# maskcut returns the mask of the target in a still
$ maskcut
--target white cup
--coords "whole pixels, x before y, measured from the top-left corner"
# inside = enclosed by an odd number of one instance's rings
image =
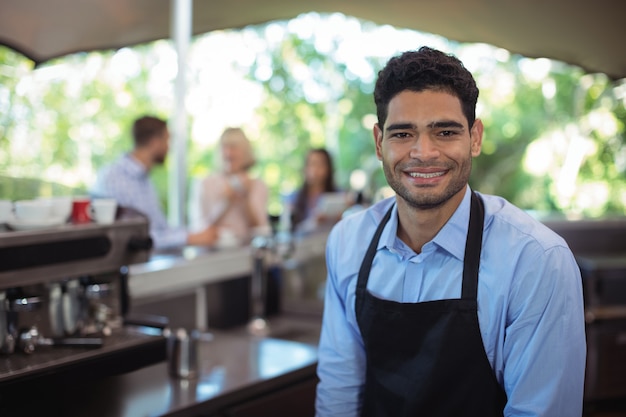
[[[90,204],[91,212],[91,216],[93,220],[97,223],[102,224],[110,224],[114,222],[117,208],[117,203],[115,199],[100,198],[92,200]]]
[[[33,223],[44,222],[50,219],[52,215],[52,205],[49,201],[41,200],[19,200],[14,203],[14,209],[17,220],[29,223]]]
[[[8,200],[0,200],[0,224],[3,223],[9,222],[9,221],[13,220],[13,205],[12,201]]]
[[[48,202],[52,206],[51,211],[51,217],[56,219],[60,219],[64,221],[68,219],[71,213],[72,209],[72,197],[66,196],[58,196],[56,197],[41,197],[37,200]]]

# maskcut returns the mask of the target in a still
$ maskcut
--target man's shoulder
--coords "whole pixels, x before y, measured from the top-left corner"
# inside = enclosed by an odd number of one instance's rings
[[[525,211],[501,197],[492,195],[480,194],[485,205],[485,230],[503,238],[508,237],[511,242],[517,242],[521,244],[531,242],[535,242],[541,246],[546,250],[555,246],[566,246],[564,239],[551,229]]]
[[[395,198],[391,197],[376,203],[362,210],[354,212],[347,216],[342,218],[333,228],[333,233],[336,235],[340,234],[345,238],[360,240],[366,236],[373,235],[376,228],[382,220],[386,213],[394,203]]]
[[[102,177],[106,177],[111,175],[115,175],[123,173],[128,170],[129,164],[127,155],[123,155],[109,163],[105,165],[99,170],[98,174]]]
[[[121,155],[118,159],[103,167],[98,172],[97,177],[91,191],[92,195],[120,198],[119,193],[123,190],[133,189],[143,185],[142,176],[139,170],[133,166],[131,161],[128,155]]]

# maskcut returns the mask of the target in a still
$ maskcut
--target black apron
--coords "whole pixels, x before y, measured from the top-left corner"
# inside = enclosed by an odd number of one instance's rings
[[[472,192],[469,227],[466,243],[461,298],[412,303],[403,303],[376,298],[366,288],[370,270],[381,234],[391,215],[392,206],[381,221],[371,242],[360,268],[357,285],[355,306],[357,319],[364,343],[367,360],[366,378],[362,406],[362,416],[424,416],[428,417],[443,416],[502,416],[507,395],[497,381],[484,349],[477,315],[477,288],[484,216],[482,201]]]

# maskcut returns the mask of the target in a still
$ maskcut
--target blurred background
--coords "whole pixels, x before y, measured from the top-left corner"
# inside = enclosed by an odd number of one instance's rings
[[[613,81],[603,73],[586,73],[581,68],[545,58],[531,59],[488,44],[455,42],[436,35],[374,23],[341,14],[309,13],[290,19],[193,36],[188,53],[188,91],[186,96],[188,139],[187,174],[189,181],[213,171],[217,139],[225,127],[241,126],[253,142],[259,161],[255,169],[271,189],[270,214],[278,216],[282,210],[281,196],[300,186],[305,152],[311,147],[326,146],[335,158],[338,183],[342,189],[361,188],[370,201],[386,195],[384,176],[377,161],[371,131],[376,119],[372,95],[376,74],[388,59],[402,51],[428,45],[457,55],[475,76],[480,90],[478,116],[483,119],[486,128],[482,155],[475,159],[471,185],[479,191],[502,195],[515,204],[539,215],[569,218],[623,216],[626,212],[626,152],[624,126],[626,119],[626,81]],[[168,119],[174,111],[174,82],[177,72],[175,47],[171,40],[161,40],[113,51],[79,53],[52,60],[35,68],[33,61],[8,48],[0,46],[0,198],[16,200],[41,195],[69,195],[85,192],[94,180],[97,170],[131,147],[130,127],[140,115],[153,114]],[[151,173],[167,208],[168,163]]]

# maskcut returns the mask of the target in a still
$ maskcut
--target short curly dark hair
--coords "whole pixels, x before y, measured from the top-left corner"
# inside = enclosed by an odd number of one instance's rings
[[[468,121],[469,129],[473,126],[475,119],[475,112],[479,91],[472,75],[465,67],[459,59],[452,55],[447,55],[440,51],[425,46],[416,51],[407,51],[398,56],[391,58],[383,69],[379,71],[374,93],[374,98],[377,109],[378,124],[383,130],[388,114],[388,104],[399,93],[406,90],[418,92],[426,90],[435,90],[448,92],[459,98],[461,102],[462,110]]]

